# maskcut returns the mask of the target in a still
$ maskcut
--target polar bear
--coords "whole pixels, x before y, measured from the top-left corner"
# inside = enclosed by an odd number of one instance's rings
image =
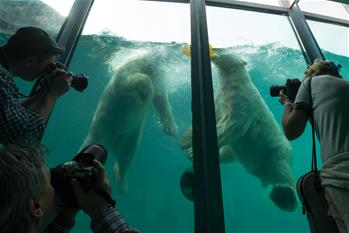
[[[294,188],[295,182],[292,176],[290,167],[292,154],[290,143],[283,134],[275,119],[252,82],[245,68],[246,63],[239,57],[235,54],[229,53],[225,53],[221,50],[216,52],[211,58],[212,63],[217,67],[219,78],[219,87],[215,101],[217,138],[218,142],[220,161],[224,163],[237,161],[241,163],[249,172],[260,180],[263,187],[273,185],[269,195],[272,200],[281,210],[292,211],[296,208],[297,204]],[[192,132],[190,128],[182,138],[180,144],[181,148],[185,150],[189,159],[192,159]]]
[[[123,192],[127,191],[127,171],[135,156],[142,131],[144,119],[149,105],[153,103],[160,116],[160,122],[166,134],[173,136],[177,134],[177,125],[172,114],[170,105],[165,86],[164,75],[158,61],[161,57],[154,55],[154,52],[145,52],[143,53],[137,53],[119,67],[112,79],[108,83],[101,96],[95,112],[87,135],[84,141],[83,146],[93,143],[101,144],[107,148],[107,150],[116,156],[116,161],[113,168],[118,189],[118,191]]]

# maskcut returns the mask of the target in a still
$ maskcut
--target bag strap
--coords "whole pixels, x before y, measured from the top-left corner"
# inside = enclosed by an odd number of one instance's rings
[[[309,84],[309,92],[310,110],[310,121],[312,132],[312,158],[311,171],[318,171],[317,165],[316,152],[315,132],[314,127],[315,127],[315,123],[313,113],[313,107],[312,94],[312,90],[311,85],[312,77],[310,77]]]

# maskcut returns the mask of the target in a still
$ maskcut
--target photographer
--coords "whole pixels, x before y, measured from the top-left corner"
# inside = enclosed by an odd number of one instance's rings
[[[42,149],[38,146],[30,145],[12,145],[5,148],[0,151],[0,184],[2,188],[2,192],[0,192],[0,228],[2,233],[35,233],[39,232],[54,233],[59,233],[68,232],[74,227],[74,218],[79,209],[69,208],[65,208],[57,209],[55,191],[50,181],[50,171],[44,163],[44,157]],[[109,206],[108,202],[93,191],[84,192],[78,180],[71,180],[77,201],[82,210],[91,217],[91,228],[94,233],[138,233],[138,231],[126,224],[119,213],[113,208]],[[102,190],[110,194],[111,192],[111,187],[101,163],[95,159],[93,164],[97,171],[97,186]]]
[[[19,103],[20,94],[14,82],[13,77],[17,76],[26,81],[33,81],[38,78],[49,65],[52,64],[56,55],[63,53],[64,49],[60,47],[46,32],[41,29],[33,27],[25,27],[19,29],[15,34],[10,37],[6,44],[0,47],[0,144],[7,145],[17,143],[29,143],[38,141],[44,133],[45,124],[50,114],[57,99],[61,96],[68,90],[72,80],[71,75],[66,73],[59,75],[51,80],[39,94],[29,99],[24,103]]]
[[[323,162],[323,166],[320,174],[322,186],[325,188],[325,196],[329,204],[329,215],[333,216],[341,233],[348,233],[349,227],[349,127],[349,82],[345,81],[339,73],[341,66],[329,61],[325,61],[317,58],[312,65],[305,72],[304,79],[296,96],[294,103],[284,93],[284,91],[280,91],[280,103],[284,105],[284,112],[282,120],[283,129],[286,136],[290,141],[301,136],[312,113],[314,120],[315,130],[320,142],[321,158]],[[311,93],[312,103],[309,98],[309,86],[311,80]],[[311,108],[311,102],[313,107]]]

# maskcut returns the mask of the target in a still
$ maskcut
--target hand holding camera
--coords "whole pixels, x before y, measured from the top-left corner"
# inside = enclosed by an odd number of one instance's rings
[[[58,97],[64,94],[69,88],[70,85],[76,90],[81,92],[87,88],[88,84],[88,77],[82,74],[77,75],[67,71],[65,66],[60,63],[52,63],[46,67],[42,74],[38,79],[38,86],[36,87],[36,91],[40,91],[41,89],[45,90],[49,93],[54,95]]]
[[[282,105],[286,105],[290,104],[289,105],[293,106],[293,102],[291,101],[290,100],[287,95],[285,95],[283,90],[281,90],[279,95],[280,97],[279,101]]]
[[[66,73],[63,73],[58,76],[54,77],[45,87],[45,92],[46,90],[47,94],[53,97],[59,97],[61,96],[68,91],[72,81],[72,77],[70,74]]]
[[[101,215],[107,211],[110,206],[107,200],[97,194],[94,190],[90,190],[86,193],[78,180],[74,178],[71,181],[72,186],[77,199],[78,204],[85,213],[88,214],[91,218],[95,218]],[[111,186],[104,169],[102,164],[98,160],[94,160],[93,163],[94,166],[97,170],[97,186],[102,190],[111,195]]]
[[[115,202],[111,197],[111,187],[102,164],[104,164],[107,158],[107,151],[101,145],[95,144],[91,144],[86,147],[73,158],[73,160],[66,162],[50,170],[51,172],[51,183],[55,190],[58,202],[58,206],[65,209],[74,209],[81,208],[92,217],[96,217],[105,211],[110,206],[115,206]]]
[[[274,85],[270,87],[270,94],[273,98],[274,97],[280,96],[281,97],[280,102],[284,104],[286,102],[282,102],[282,100],[283,98],[284,100],[286,95],[291,103],[293,103],[296,97],[296,96],[301,84],[301,81],[298,79],[287,79],[286,84],[282,86]],[[281,96],[280,94],[281,93],[283,93],[285,96]]]

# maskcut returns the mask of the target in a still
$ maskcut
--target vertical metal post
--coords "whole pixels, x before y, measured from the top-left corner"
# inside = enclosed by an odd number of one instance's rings
[[[195,226],[195,232],[200,233],[221,233],[225,232],[221,183],[217,139],[213,91],[211,68],[209,54],[207,25],[206,21],[205,0],[190,0],[191,14],[191,41],[192,45],[191,56],[191,77],[192,87],[193,139],[193,158],[194,180],[194,188],[193,192],[194,198]]]
[[[90,10],[95,0],[76,0],[73,5],[68,16],[61,29],[57,37],[57,42],[65,47],[65,53],[57,58],[58,61],[64,64],[68,67],[73,53],[78,40],[82,32],[83,28],[88,16]]]
[[[290,8],[289,11],[289,16],[291,20],[291,26],[293,27],[299,42],[300,42],[301,49],[304,50],[307,57],[305,57],[307,63],[310,64],[317,58],[320,58],[325,59],[323,54],[318,44],[307,23],[305,18],[300,9],[296,1]]]

